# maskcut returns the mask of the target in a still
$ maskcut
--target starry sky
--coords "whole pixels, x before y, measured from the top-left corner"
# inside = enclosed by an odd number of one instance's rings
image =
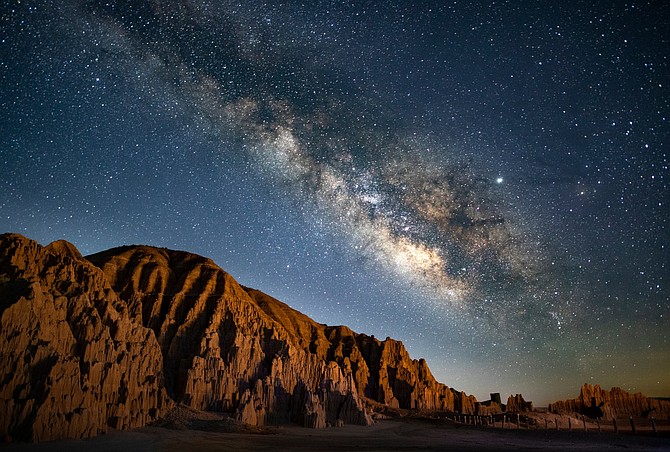
[[[265,291],[324,324],[346,324],[356,331],[402,340],[414,358],[425,357],[438,380],[486,401],[490,392],[520,393],[537,405],[576,396],[583,382],[619,387],[653,396],[670,396],[670,211],[668,162],[670,99],[669,30],[670,6],[658,1],[549,1],[287,2],[192,0],[114,2],[6,0],[0,7],[0,232],[19,232],[44,244],[65,238],[86,254],[125,244],[146,244],[196,252],[211,258],[243,284]]]

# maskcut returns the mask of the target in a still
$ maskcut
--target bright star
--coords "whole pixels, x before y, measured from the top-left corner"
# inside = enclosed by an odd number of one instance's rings
[[[496,180],[496,183],[501,184],[503,182],[503,178],[502,177],[498,177]]]

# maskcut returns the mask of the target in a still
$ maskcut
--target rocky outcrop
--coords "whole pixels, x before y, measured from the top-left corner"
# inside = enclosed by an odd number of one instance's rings
[[[124,302],[115,295],[101,271],[84,259],[73,246],[65,242],[56,242],[47,247],[15,234],[0,235],[0,434],[23,440],[42,441],[64,438],[83,438],[106,432],[110,428],[130,428],[142,426],[158,417],[170,403],[162,384],[163,361],[154,333],[132,319]]]
[[[356,333],[345,326],[330,326],[319,324],[281,302],[257,290],[246,289],[261,309],[292,332],[299,340],[301,346],[323,359],[336,362],[344,369],[350,370],[360,397],[374,401],[393,408],[440,411],[455,411],[474,414],[476,399],[436,381],[424,359],[417,360],[411,359],[402,342],[387,338],[381,341],[372,336]]]
[[[476,410],[476,414],[484,416],[495,415],[503,413],[505,406],[501,402],[501,398],[500,393],[490,393],[490,400],[479,402],[475,404]]]
[[[474,414],[476,398],[454,390],[443,384],[436,382],[425,360],[412,360],[402,343],[387,337],[384,342],[363,334],[356,334],[343,327],[326,328],[333,345],[333,359],[355,368],[356,383],[361,395],[392,408],[438,411],[453,411]]]
[[[355,333],[346,327],[322,325],[264,293],[240,286],[232,277],[208,259],[193,254],[143,246],[121,247],[83,258],[73,245],[61,240],[45,247],[16,234],[0,235],[0,434],[35,441],[92,436],[109,430],[139,427],[156,419],[176,402],[194,409],[226,412],[245,423],[259,426],[290,421],[314,428],[347,424],[369,425],[372,421],[365,405],[405,409],[475,412],[475,398],[436,382],[424,360],[412,360],[401,342]]]
[[[533,406],[532,402],[526,402],[521,394],[517,394],[515,395],[510,395],[507,400],[506,408],[506,412],[510,413],[514,413],[525,412],[533,411]]]
[[[456,411],[474,414],[475,398],[454,390],[436,381],[424,360],[412,360],[402,343],[389,338],[383,341],[363,334],[356,334],[347,327],[322,325],[279,301],[259,291],[243,287],[210,260],[187,253],[144,247],[125,247],[87,257],[103,270],[114,288],[127,303],[140,322],[153,329],[161,345],[165,361],[167,389],[176,400],[198,409],[241,410],[240,417],[252,423],[262,424],[267,418],[280,419],[290,406],[289,417],[302,419],[305,415],[295,406],[296,400],[304,399],[307,406],[314,406],[316,394],[324,394],[324,381],[329,380],[327,394],[342,394],[347,400],[344,406],[355,407],[353,415],[347,411],[343,421],[368,424],[369,420],[360,408],[360,399],[369,399],[394,408]],[[264,407],[265,413],[251,413],[249,406],[251,400]],[[338,420],[330,415],[325,422],[331,424]],[[310,394],[294,394],[297,388]],[[278,387],[268,392],[267,385]],[[213,388],[210,381],[220,382]]]
[[[487,401],[476,404],[476,414],[482,416],[489,416],[493,415],[502,414],[503,410],[501,405],[495,402],[489,400]]]
[[[208,259],[188,253],[145,247],[125,247],[90,256],[90,260],[101,268],[121,298],[126,300],[135,319],[154,330],[164,356],[166,388],[173,399],[195,409],[231,412],[243,422],[255,425],[292,421],[311,427],[322,427],[340,422],[369,425],[371,421],[358,395],[351,369],[325,359],[328,346],[323,335],[323,328],[305,316],[258,292],[243,288],[229,275]],[[275,314],[269,316],[261,306]]]
[[[124,247],[87,257],[102,269],[114,288],[127,303],[138,320],[154,330],[164,354],[168,391],[176,400],[198,409],[236,410],[241,419],[256,424],[289,418],[308,425],[334,424],[338,421],[368,424],[370,420],[362,408],[361,401],[367,399],[395,408],[456,411],[474,414],[475,398],[451,389],[435,380],[424,360],[412,360],[401,342],[388,338],[382,341],[370,336],[355,333],[346,327],[321,325],[276,299],[256,290],[243,287],[210,260],[188,253],[145,247]],[[329,413],[322,422],[311,422],[312,410]],[[250,406],[264,407],[252,413]],[[336,411],[330,406],[342,406]]]
[[[614,387],[609,390],[604,390],[598,385],[585,384],[581,389],[579,397],[570,400],[558,401],[549,405],[549,411],[562,414],[577,413],[593,418],[602,418],[610,420],[615,418],[640,417],[654,417],[658,419],[670,419],[670,401],[661,399],[649,398],[640,393],[631,394],[618,387]]]

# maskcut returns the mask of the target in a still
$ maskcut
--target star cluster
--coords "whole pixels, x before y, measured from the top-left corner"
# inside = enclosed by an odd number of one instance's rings
[[[394,2],[376,5],[343,2],[281,3],[192,0],[107,3],[70,0],[56,3],[12,0],[3,4],[0,48],[2,131],[0,138],[0,230],[21,232],[44,243],[65,237],[87,254],[129,242],[185,249],[209,256],[243,283],[272,294],[323,323],[348,325],[360,332],[402,339],[414,357],[425,356],[439,380],[486,400],[489,392],[520,392],[538,404],[570,396],[585,381],[661,395],[670,394],[668,254],[668,113],[667,7],[654,2],[636,1],[608,6],[579,1],[566,6],[532,2]]]

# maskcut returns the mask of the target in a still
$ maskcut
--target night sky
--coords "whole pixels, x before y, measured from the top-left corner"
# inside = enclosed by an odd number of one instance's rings
[[[583,382],[619,387],[653,396],[670,396],[670,172],[668,168],[670,99],[670,6],[661,1],[595,1],[405,2],[282,2],[194,0],[113,2],[6,0],[0,7],[0,232],[19,232],[43,244],[65,238],[86,254],[125,244],[144,244],[185,250],[208,256],[243,284],[271,294],[321,323],[347,325],[356,331],[403,340],[413,358],[425,357],[438,380],[486,401],[490,392],[520,393],[537,405],[577,395]]]

